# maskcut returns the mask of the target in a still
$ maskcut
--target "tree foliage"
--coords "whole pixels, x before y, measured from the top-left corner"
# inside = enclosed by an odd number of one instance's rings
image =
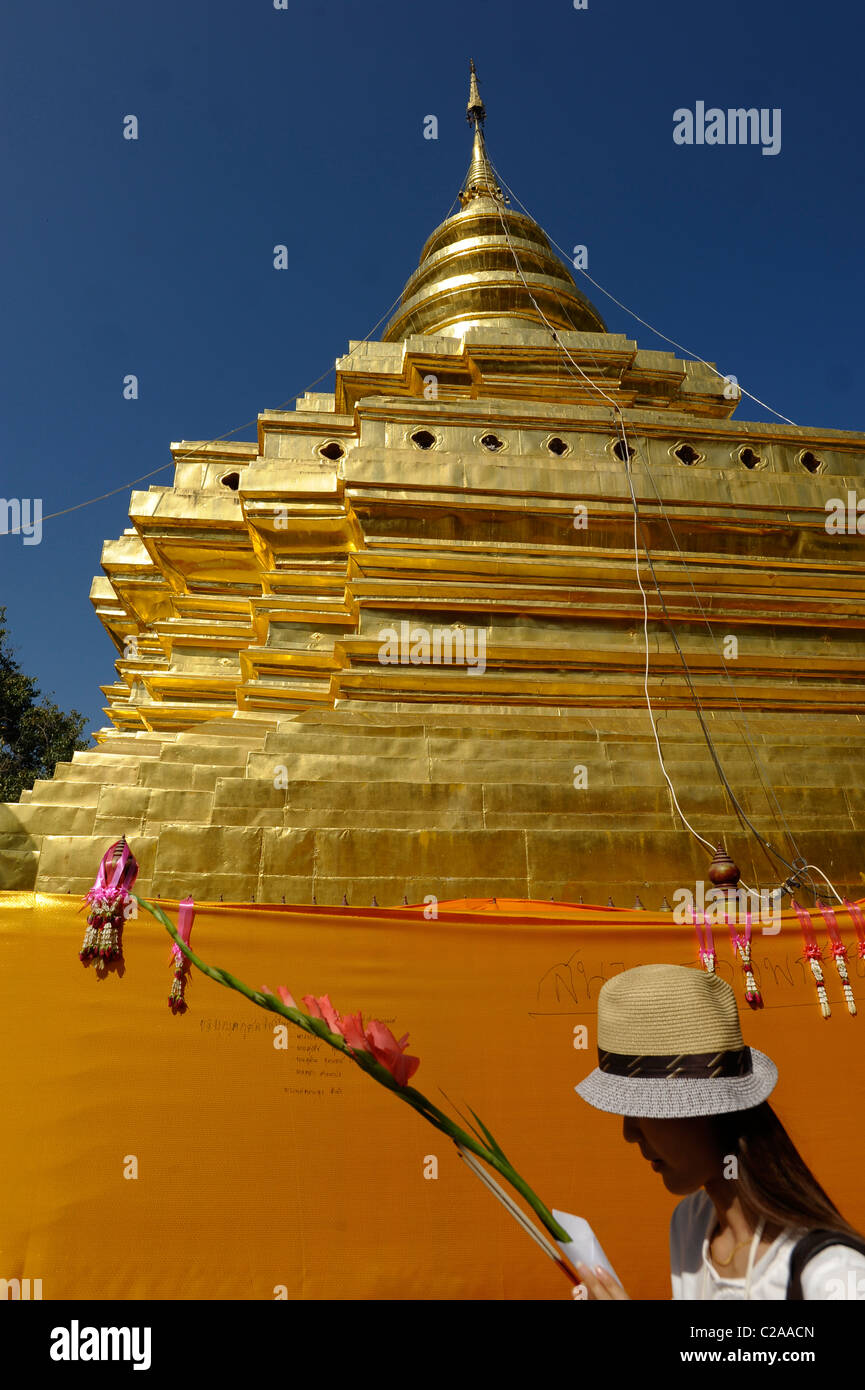
[[[69,761],[74,752],[89,749],[90,741],[80,738],[87,718],[75,710],[65,713],[52,699],[42,696],[35,680],[23,673],[9,646],[5,607],[0,606],[0,802],[17,802],[23,790],[31,788],[35,780],[51,778],[57,761]]]

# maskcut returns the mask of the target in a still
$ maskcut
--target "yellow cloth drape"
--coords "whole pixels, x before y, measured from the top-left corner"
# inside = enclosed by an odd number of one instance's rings
[[[42,1298],[275,1299],[530,1299],[570,1297],[563,1277],[474,1178],[448,1141],[342,1057],[288,1026],[288,1047],[276,1047],[278,1019],[192,971],[187,1014],[175,1018],[168,1009],[171,941],[146,912],[126,926],[123,964],[103,979],[77,960],[85,923],[79,901],[69,897],[0,893],[0,1015],[3,1041],[0,1224],[0,1278],[42,1279]],[[548,1205],[587,1217],[633,1298],[669,1299],[668,1222],[675,1201],[621,1131],[621,1120],[590,1109],[572,1088],[596,1063],[596,1000],[604,978],[640,963],[698,964],[695,933],[667,915],[501,901],[440,906],[438,920],[426,920],[421,909],[351,909],[198,905],[191,944],[205,961],[227,969],[255,988],[286,984],[296,996],[327,993],[342,1013],[359,1010],[411,1035],[410,1051],[422,1059],[413,1084],[446,1109],[441,1093],[479,1113],[517,1168]],[[838,912],[855,993],[862,996],[863,1017],[849,1017],[831,958],[824,965],[833,1017],[821,1018],[796,916],[785,912],[779,935],[755,935],[754,964],[766,1008],[751,1012],[726,929],[715,929],[719,972],[737,991],[745,1040],[769,1054],[781,1069],[772,1103],[817,1177],[852,1223],[865,1229],[861,1096],[865,1087],[865,969],[847,913]],[[588,1029],[588,1049],[573,1046],[578,1025]]]

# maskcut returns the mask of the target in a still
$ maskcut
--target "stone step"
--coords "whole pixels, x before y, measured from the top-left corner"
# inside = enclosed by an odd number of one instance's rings
[[[24,835],[34,837],[46,834],[67,834],[73,836],[92,833],[95,814],[95,805],[78,806],[62,803],[44,804],[32,803],[14,805],[0,804],[0,836]]]
[[[339,738],[342,730],[314,725],[298,725],[269,733],[265,741],[263,752],[290,753],[325,751],[333,747],[335,739]],[[398,749],[400,745],[408,745],[414,740],[423,741],[426,735],[424,724],[414,724],[409,726],[397,727],[378,726],[374,728],[364,727],[345,729],[344,736],[349,737],[364,752],[373,753],[386,748]]]
[[[192,729],[178,733],[175,737],[182,738],[187,733],[204,732],[217,736],[229,731],[253,735],[264,734],[271,728],[276,728],[282,716],[274,712],[263,712],[259,713],[246,711],[229,717],[208,720]]]
[[[2,835],[0,839],[0,891],[9,892],[28,892],[34,889],[38,870],[41,842],[39,837],[32,838],[28,836]]]
[[[215,733],[209,726],[204,729],[181,732],[173,746],[184,747],[191,744],[204,749],[227,747],[254,749],[262,749],[265,745],[266,739],[272,731],[264,729],[253,731],[235,730],[232,726],[223,732]]]
[[[218,825],[221,819],[214,815],[214,797],[212,792],[206,790],[192,791],[181,791],[166,789],[148,789],[146,794],[149,798],[146,811],[146,823],[149,833],[160,833],[160,827],[179,827],[191,825],[209,825],[214,819]]]
[[[138,780],[138,786],[157,789],[192,790],[196,784],[195,779],[197,774],[207,769],[203,765],[184,762],[167,762],[157,759],[141,764]],[[210,765],[213,780],[225,770],[222,766],[217,767]],[[243,773],[242,768],[237,768],[238,776],[242,777]]]
[[[82,781],[46,780],[36,780],[27,804],[73,806],[96,806],[102,787],[102,782],[95,780]]]
[[[244,767],[247,757],[251,756],[248,749],[242,746],[225,745],[215,741],[212,745],[208,745],[205,758],[201,756],[201,745],[195,742],[175,744],[165,749],[160,760],[165,763],[184,764],[205,763],[211,765]]]
[[[134,734],[117,734],[97,745],[95,749],[82,751],[73,755],[73,759],[106,756],[128,756],[149,757],[158,756],[163,746],[169,746],[177,736],[172,732],[155,733],[148,731]]]
[[[345,781],[349,778],[375,782],[384,776],[387,780],[419,783],[428,781],[429,764],[422,748],[414,747],[409,757],[404,755],[382,758],[350,752],[325,754],[302,754],[292,757],[285,755],[280,759],[269,754],[250,754],[247,769],[250,778],[273,781],[280,767],[285,767],[289,782],[296,780],[311,781],[318,780]]]
[[[128,816],[132,818],[141,818],[147,813],[153,792],[148,788],[138,786],[112,785],[105,784],[102,789],[97,804],[97,816],[102,817]],[[172,795],[176,793],[162,793]]]
[[[642,757],[607,756],[605,748],[595,745],[593,755],[578,756],[569,748],[544,756],[548,748],[531,758],[498,760],[482,757],[474,744],[466,748],[460,757],[436,756],[417,743],[404,752],[372,755],[337,746],[331,752],[300,753],[293,757],[287,754],[280,758],[266,754],[250,753],[246,771],[251,778],[272,779],[284,766],[289,780],[348,780],[347,773],[366,781],[510,783],[516,780],[549,784],[572,782],[574,766],[586,766],[589,785],[660,786],[666,785],[656,757],[652,757],[648,749]],[[718,778],[707,752],[704,764],[691,759],[680,761],[674,752],[665,757],[666,770],[678,792],[685,792],[691,784],[710,785]],[[729,758],[721,760],[726,776],[737,793],[761,786],[760,776],[749,759]],[[834,765],[821,758],[811,777],[822,786],[844,786],[850,779],[848,767]],[[770,780],[789,785],[804,779],[804,768],[772,761],[762,775]]]
[[[377,811],[386,809],[396,815],[404,811],[422,811],[431,815],[456,807],[474,814],[481,820],[483,813],[483,790],[479,787],[460,784],[436,784],[389,780],[380,782],[346,781],[292,780],[283,795],[287,812],[315,812],[329,810]]]
[[[622,711],[604,708],[573,716],[570,711],[536,713],[523,707],[511,707],[508,716],[493,720],[479,713],[476,720],[461,706],[458,713],[443,713],[440,706],[412,705],[410,713],[384,712],[373,718],[365,716],[366,700],[360,713],[355,702],[352,707],[320,708],[263,728],[267,745],[275,737],[315,737],[316,732],[346,729],[355,737],[408,736],[414,731],[453,737],[469,736],[493,739],[515,737],[537,738],[549,734],[619,739],[652,739],[651,725],[645,709]],[[796,712],[778,716],[749,711],[747,729],[755,742],[765,735],[777,742],[810,742],[816,733],[831,742],[862,741],[865,729],[854,714],[832,714],[819,718]],[[702,743],[704,737],[695,713],[657,710],[654,718],[661,734]],[[706,712],[706,724],[713,738],[746,745],[743,718],[735,709]],[[232,725],[216,736],[209,724],[173,737],[186,743],[204,735],[216,742],[229,737]]]
[[[219,776],[216,780],[214,791],[211,798],[215,820],[227,808],[236,808],[241,811],[244,807],[281,811],[287,804],[286,789],[274,786],[273,779]]]
[[[73,783],[92,782],[98,780],[100,784],[122,784],[133,785],[137,782],[140,765],[139,761],[126,758],[113,757],[107,759],[101,764],[95,762],[81,763],[77,762],[59,763],[55,767],[53,780]]]
[[[471,720],[467,721],[465,706],[448,709],[438,703],[433,710],[419,711],[416,704],[405,706],[363,700],[360,714],[354,701],[342,701],[334,709],[308,711],[279,725],[281,732],[285,724],[343,724],[354,728],[361,720],[366,725],[432,724],[442,728],[469,727],[474,731],[550,729],[569,730],[579,728],[611,738],[634,731],[652,736],[646,707],[630,710],[584,707],[555,710],[540,714],[526,707],[497,707],[492,713],[487,706],[473,706]],[[748,726],[753,737],[758,733],[780,738],[802,728],[804,737],[823,736],[835,730],[850,730],[851,736],[863,728],[856,714],[843,713],[823,715],[806,712],[767,713],[748,711]],[[656,711],[656,722],[660,732],[700,736],[700,727],[696,715],[690,711],[663,711]],[[742,717],[736,709],[707,713],[707,723],[714,737],[726,730],[740,740]]]

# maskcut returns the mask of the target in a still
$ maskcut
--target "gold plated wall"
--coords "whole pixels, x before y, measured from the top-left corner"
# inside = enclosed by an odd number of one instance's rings
[[[117,680],[105,689],[112,728],[14,806],[0,808],[2,886],[83,892],[110,840],[126,832],[141,862],[143,891],[202,898],[333,903],[492,895],[658,904],[704,862],[677,818],[660,771],[645,706],[642,602],[634,574],[633,513],[608,409],[588,383],[570,377],[543,327],[526,324],[449,336],[354,344],[338,365],[335,394],[305,398],[295,411],[263,413],[255,444],[178,443],[174,485],[132,494],[129,530],[107,546],[91,598],[118,651]],[[610,334],[561,333],[568,350],[626,411],[635,489],[664,597],[734,791],[768,838],[784,843],[745,737],[749,733],[806,855],[858,892],[863,808],[855,771],[861,764],[865,610],[858,536],[827,533],[825,504],[862,477],[863,435],[735,421],[720,379],[703,367]],[[747,878],[776,881],[742,839],[698,726],[677,653],[643,562],[649,609],[650,687],[667,764],[685,810],[709,839],[725,833]],[[403,626],[484,642],[484,666],[381,661],[383,633]]]

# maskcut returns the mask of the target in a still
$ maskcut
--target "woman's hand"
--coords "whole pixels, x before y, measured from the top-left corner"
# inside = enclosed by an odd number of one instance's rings
[[[599,1266],[593,1271],[583,1264],[579,1262],[575,1267],[582,1283],[572,1290],[572,1297],[576,1300],[630,1300],[620,1283],[606,1270]]]

